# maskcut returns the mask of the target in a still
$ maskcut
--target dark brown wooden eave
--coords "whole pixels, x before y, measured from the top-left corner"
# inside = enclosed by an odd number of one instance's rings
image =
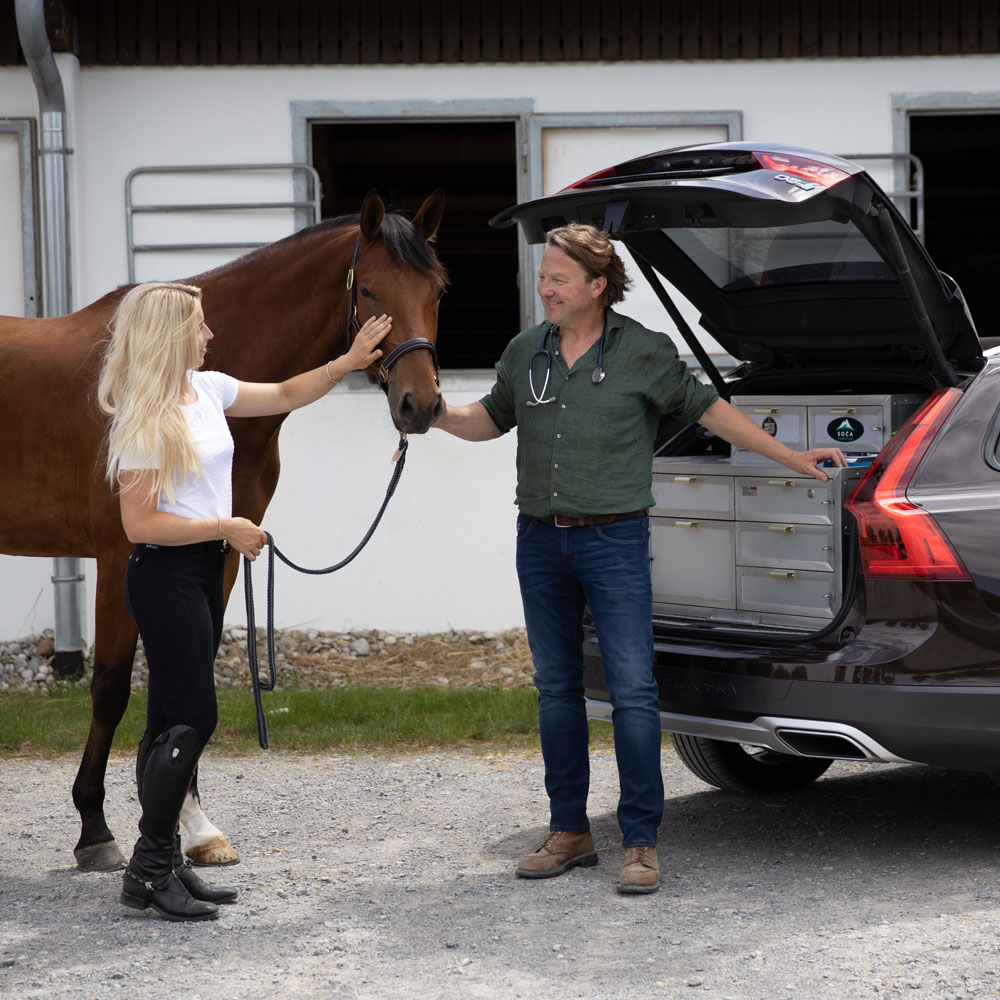
[[[443,64],[795,59],[994,54],[1000,51],[1000,2],[996,0],[675,0],[620,0],[617,4],[589,0],[511,0],[231,0],[45,0],[46,17],[54,50],[75,52],[83,66],[134,66]],[[0,8],[0,66],[24,63],[18,46],[13,2]]]

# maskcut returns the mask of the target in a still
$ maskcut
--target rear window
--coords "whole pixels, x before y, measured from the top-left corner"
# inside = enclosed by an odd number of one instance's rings
[[[662,231],[717,287],[725,291],[734,291],[799,284],[877,282],[896,282],[896,277],[871,244],[853,224],[825,220],[793,226],[749,228],[667,228]]]

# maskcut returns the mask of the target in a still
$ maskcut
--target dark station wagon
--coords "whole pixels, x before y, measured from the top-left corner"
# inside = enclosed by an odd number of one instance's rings
[[[956,282],[938,270],[892,201],[859,165],[834,156],[787,146],[743,142],[663,151],[615,165],[554,195],[508,209],[494,224],[519,224],[530,243],[542,242],[548,229],[576,220],[606,229],[627,248],[678,332],[723,397],[795,449],[839,444],[851,462],[822,483],[730,446],[698,427],[664,421],[653,467],[655,507],[650,511],[655,661],[663,727],[684,763],[702,779],[721,788],[752,793],[791,789],[815,779],[836,759],[918,763],[950,768],[1000,772],[1000,359],[986,354]],[[585,640],[586,686],[591,717],[611,718],[597,637]],[[683,315],[693,307],[703,331],[740,363],[723,377]]]

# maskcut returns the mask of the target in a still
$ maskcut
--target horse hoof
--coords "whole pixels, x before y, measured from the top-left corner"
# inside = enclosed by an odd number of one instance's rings
[[[191,845],[186,848],[185,853],[191,859],[192,863],[198,866],[226,866],[236,864],[241,859],[223,835],[200,844]]]
[[[74,852],[78,869],[84,871],[114,871],[124,869],[126,862],[114,839],[103,843],[81,847],[75,847]]]

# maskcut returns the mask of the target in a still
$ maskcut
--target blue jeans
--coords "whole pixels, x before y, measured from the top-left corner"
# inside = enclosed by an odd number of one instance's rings
[[[516,561],[529,642],[534,664],[546,789],[550,802],[550,829],[580,833],[589,829],[586,807],[589,788],[589,733],[583,685],[582,627],[585,604],[595,621],[603,662],[604,676],[613,707],[612,719],[620,788],[617,815],[625,847],[655,845],[663,812],[664,796],[660,766],[661,734],[657,686],[652,675],[653,646],[648,517],[636,517],[600,526],[559,528],[522,515],[518,516]]]

